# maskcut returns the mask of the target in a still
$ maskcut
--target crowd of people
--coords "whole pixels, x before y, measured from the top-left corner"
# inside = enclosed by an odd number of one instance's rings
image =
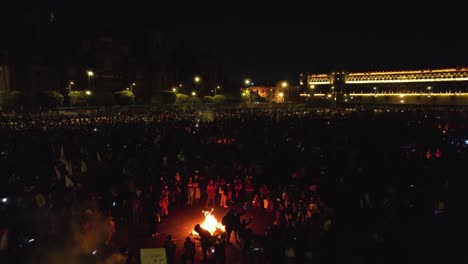
[[[30,244],[41,243],[41,248],[65,248],[81,263],[93,263],[116,254],[124,255],[129,263],[138,259],[127,251],[127,246],[116,243],[115,235],[122,224],[148,224],[148,237],[159,235],[158,222],[170,216],[172,211],[194,206],[230,208],[223,220],[227,232],[210,246],[224,247],[239,243],[245,264],[260,255],[267,263],[331,263],[355,261],[359,263],[384,263],[388,260],[397,261],[403,256],[422,257],[430,249],[442,256],[448,252],[446,210],[448,202],[448,175],[461,175],[465,172],[466,144],[464,137],[463,113],[434,111],[377,111],[321,110],[298,107],[251,108],[229,107],[206,109],[164,109],[146,112],[100,113],[77,115],[49,114],[28,114],[4,115],[0,121],[1,212],[0,241],[9,241],[1,244],[1,258],[22,256]],[[254,233],[249,227],[251,219],[241,219],[242,210],[236,210],[240,204],[242,208],[258,208],[275,217],[274,225],[265,227],[265,233]],[[187,236],[184,246],[184,259],[193,262],[195,243]],[[203,258],[209,259],[208,245],[200,235]],[[217,263],[226,263],[226,256],[215,257]],[[34,255],[49,260],[50,254]],[[171,258],[173,264],[179,258]]]

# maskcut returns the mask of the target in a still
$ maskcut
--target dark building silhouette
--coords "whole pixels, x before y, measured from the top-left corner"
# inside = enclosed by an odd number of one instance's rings
[[[56,90],[66,95],[70,90],[91,90],[93,94],[107,94],[126,89],[131,90],[135,93],[138,103],[148,103],[155,92],[162,90],[171,90],[176,87],[181,88],[177,92],[189,93],[196,88],[200,95],[212,95],[212,90],[218,86],[223,86],[223,69],[220,57],[187,48],[189,43],[179,43],[172,35],[165,33],[171,30],[161,22],[160,8],[157,3],[133,6],[129,11],[134,20],[126,19],[122,14],[116,16],[101,4],[82,21],[83,25],[76,21],[77,16],[71,17],[70,6],[47,3],[23,8],[15,6],[13,19],[14,27],[8,31],[8,40],[0,45],[0,91],[17,90],[32,94],[45,90]],[[194,87],[193,79],[196,74],[202,79],[198,87]],[[92,71],[94,75],[88,76],[87,71]]]

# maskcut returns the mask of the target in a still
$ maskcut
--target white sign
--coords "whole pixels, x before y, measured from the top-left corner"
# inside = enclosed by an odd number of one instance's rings
[[[140,259],[141,264],[167,264],[166,249],[164,248],[141,248],[140,251]]]

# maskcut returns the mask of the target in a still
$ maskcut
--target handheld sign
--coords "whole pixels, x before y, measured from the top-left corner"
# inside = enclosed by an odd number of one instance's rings
[[[166,249],[164,248],[141,248],[140,251],[140,259],[141,264],[167,264]]]

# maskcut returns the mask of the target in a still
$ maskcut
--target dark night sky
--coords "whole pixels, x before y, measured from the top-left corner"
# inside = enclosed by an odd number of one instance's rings
[[[146,28],[158,28],[169,33],[177,41],[195,53],[209,51],[221,57],[225,65],[227,76],[231,79],[240,81],[247,76],[258,82],[288,78],[292,80],[297,78],[299,72],[304,71],[323,73],[336,69],[345,69],[350,71],[373,70],[389,70],[435,68],[459,66],[468,66],[468,32],[465,28],[461,7],[440,4],[431,6],[427,2],[418,6],[395,2],[378,2],[367,4],[356,2],[327,1],[327,5],[316,1],[283,1],[277,4],[270,1],[180,1],[156,2],[91,0],[49,1],[48,5],[55,10],[56,19],[70,34],[83,35],[105,27],[124,37],[136,36]],[[21,7],[7,13],[11,15],[31,6],[21,2]],[[40,3],[33,4],[41,8],[50,8]]]

